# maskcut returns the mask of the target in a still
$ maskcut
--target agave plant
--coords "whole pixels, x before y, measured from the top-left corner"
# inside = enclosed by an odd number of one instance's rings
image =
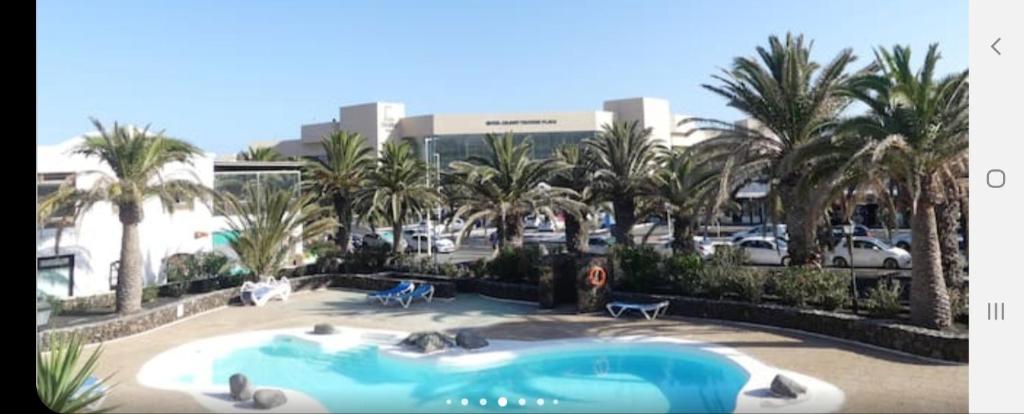
[[[62,413],[96,412],[109,411],[112,407],[101,410],[92,410],[91,406],[95,405],[109,389],[103,390],[104,384],[109,382],[110,376],[86,387],[86,382],[92,376],[102,352],[102,345],[98,346],[84,362],[80,362],[84,345],[81,337],[74,335],[55,335],[51,340],[49,352],[38,350],[36,364],[37,371],[36,386],[39,397],[47,407],[55,412]]]
[[[489,152],[482,156],[473,156],[465,161],[456,161],[451,163],[450,183],[461,188],[451,193],[465,195],[457,201],[461,205],[455,213],[454,218],[465,218],[466,224],[457,237],[457,244],[468,236],[478,221],[487,220],[496,223],[499,248],[507,246],[521,247],[523,243],[523,220],[526,215],[538,212],[554,217],[554,209],[573,210],[582,210],[583,206],[572,198],[578,195],[570,189],[549,185],[547,181],[567,166],[553,159],[535,160],[529,156],[532,145],[528,139],[516,145],[512,132],[502,135],[488,134],[484,140]]]
[[[187,171],[180,171],[182,177],[170,178],[165,170],[172,163],[191,164],[193,157],[199,154],[199,150],[187,142],[151,132],[146,128],[140,129],[115,123],[109,131],[98,121],[92,120],[98,133],[84,137],[84,141],[72,149],[71,153],[97,158],[109,167],[113,174],[97,171],[85,173],[97,177],[90,189],[77,189],[68,184],[43,201],[40,208],[44,214],[66,206],[73,206],[77,217],[89,211],[96,203],[109,202],[115,206],[122,226],[121,247],[117,279],[116,306],[117,313],[131,313],[141,309],[143,260],[140,245],[139,225],[144,218],[143,205],[145,201],[154,198],[159,200],[165,211],[173,212],[176,204],[183,203],[190,208],[196,200],[207,200],[212,190],[202,185],[197,177]]]
[[[312,194],[298,195],[293,191],[285,189],[271,189],[258,185],[251,184],[246,187],[242,198],[229,193],[223,194],[220,213],[226,217],[229,229],[238,235],[228,243],[239,257],[239,262],[260,278],[271,277],[282,266],[288,255],[298,244],[312,241],[333,229],[337,222],[325,214],[325,207],[316,204]]]

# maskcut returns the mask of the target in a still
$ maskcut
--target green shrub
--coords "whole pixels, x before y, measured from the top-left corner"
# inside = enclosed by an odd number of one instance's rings
[[[748,261],[749,257],[744,250],[728,245],[722,245],[715,248],[713,254],[708,260],[709,264],[714,264],[722,266],[742,266]]]
[[[819,308],[831,311],[847,305],[851,299],[849,277],[843,274],[815,268],[791,267],[773,275],[770,282],[772,290],[778,297],[781,303],[789,306],[804,307],[812,304]]]
[[[541,255],[539,249],[535,246],[527,246],[518,249],[511,247],[506,247],[501,250],[495,258],[487,262],[485,267],[487,274],[499,280],[509,282],[518,282],[535,283],[539,280],[540,272],[539,266]]]
[[[730,293],[734,294],[742,301],[753,303],[760,303],[764,294],[768,278],[767,273],[751,268],[735,266],[731,268],[731,272],[727,277],[727,289]]]
[[[54,316],[62,314],[64,310],[64,301],[60,298],[56,296],[50,295],[44,293],[42,295],[42,299],[50,305],[50,315]]]
[[[899,283],[888,279],[884,279],[879,281],[875,286],[868,290],[865,305],[869,313],[873,316],[883,318],[895,318],[902,312],[903,308],[900,299],[902,288]]]
[[[149,302],[156,299],[159,293],[159,286],[150,286],[152,287],[147,287],[143,289],[142,302]]]
[[[637,246],[620,245],[613,247],[611,259],[618,262],[618,268],[622,271],[623,275],[616,275],[616,283],[623,289],[641,292],[652,292],[671,279],[664,277],[659,268],[659,264],[662,260],[661,256],[652,246],[644,245]]]
[[[487,268],[487,261],[484,259],[479,259],[474,261],[469,264],[469,272],[472,277],[477,278],[481,278],[486,276]]]
[[[671,255],[664,260],[664,270],[672,283],[674,288],[679,294],[687,296],[694,296],[700,294],[701,276],[703,265],[699,256],[691,254],[692,255]]]
[[[158,296],[167,297],[180,297],[186,292],[187,288],[187,284],[184,282],[172,282],[158,287]]]
[[[379,248],[363,247],[352,251],[344,256],[341,268],[347,273],[370,273],[382,271],[388,263],[392,261],[390,250],[386,248]],[[397,260],[402,260],[399,255]]]
[[[207,252],[197,254],[198,267],[199,273],[198,277],[212,278],[217,277],[226,273],[229,271],[231,263],[229,258],[223,254],[218,252]]]
[[[221,288],[228,288],[239,287],[244,283],[245,277],[240,275],[223,275],[218,278],[219,280],[219,284]]]
[[[722,299],[729,290],[732,276],[738,268],[738,266],[733,266],[712,264],[703,267],[699,274],[699,278],[696,285],[696,293],[700,296],[712,299]]]

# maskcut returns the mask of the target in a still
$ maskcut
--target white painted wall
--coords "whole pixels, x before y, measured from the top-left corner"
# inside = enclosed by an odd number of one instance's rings
[[[110,265],[119,259],[122,227],[110,203],[98,203],[74,225],[64,229],[59,249],[60,254],[75,253],[74,296],[87,296],[109,291]],[[144,268],[144,279],[147,286],[162,283],[160,266],[163,258],[176,253],[191,253],[211,250],[213,224],[211,210],[201,203],[196,203],[191,211],[182,210],[167,214],[155,198],[144,202],[144,218],[139,227]],[[80,142],[82,138],[75,138],[56,145],[37,147],[37,173],[77,172],[76,187],[80,189],[89,188],[98,176],[94,171],[112,174],[111,170],[95,158],[68,154],[71,149]],[[195,158],[192,166],[179,163],[168,165],[163,172],[164,178],[196,179],[205,186],[213,188],[213,154],[208,153]],[[49,256],[54,254],[55,229],[41,229],[37,234],[37,256]]]

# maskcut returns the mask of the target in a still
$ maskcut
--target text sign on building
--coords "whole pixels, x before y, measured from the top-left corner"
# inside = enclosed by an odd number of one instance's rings
[[[519,125],[544,125],[557,124],[557,120],[549,119],[543,120],[494,120],[486,121],[484,125],[491,126]]]

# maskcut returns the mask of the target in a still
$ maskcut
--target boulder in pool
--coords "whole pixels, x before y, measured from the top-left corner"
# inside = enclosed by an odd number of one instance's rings
[[[409,346],[423,353],[428,353],[444,349],[456,345],[455,340],[449,336],[437,331],[433,332],[420,332],[411,334],[399,344]]]
[[[458,346],[467,349],[477,349],[485,347],[489,345],[489,342],[484,338],[472,331],[462,331],[457,334],[455,339]]]
[[[335,329],[333,325],[325,323],[321,323],[314,326],[313,334],[318,335],[327,335],[335,333]]]
[[[772,394],[785,398],[796,398],[806,392],[806,387],[792,379],[779,373],[773,380],[770,387]]]
[[[282,391],[273,389],[258,389],[253,395],[253,399],[255,407],[261,409],[270,409],[282,405],[288,401],[285,395]]]
[[[252,398],[252,391],[250,383],[247,377],[240,373],[236,373],[229,378],[230,395],[234,401],[244,401]]]

